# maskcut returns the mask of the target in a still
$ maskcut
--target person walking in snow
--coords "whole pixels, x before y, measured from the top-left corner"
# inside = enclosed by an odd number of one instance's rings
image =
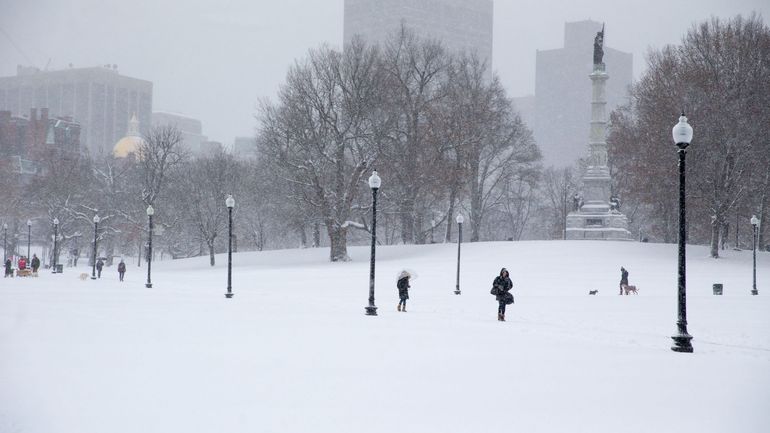
[[[400,300],[396,310],[403,312],[406,312],[406,302],[409,297],[408,290],[410,287],[409,281],[412,276],[405,270],[399,274],[397,282],[397,286]]]
[[[124,279],[124,275],[126,271],[126,266],[122,258],[117,268],[119,275],[119,281],[121,281],[121,283]]]
[[[621,279],[619,284],[620,290],[619,294],[623,296],[623,288],[629,284],[628,277],[629,274],[627,270],[623,267],[621,267]]]
[[[502,268],[499,275],[495,279],[493,283],[493,290],[496,289],[496,299],[498,302],[498,321],[505,321],[506,305],[513,303],[513,295],[509,292],[512,288],[512,282],[509,277],[509,273],[506,268]]]
[[[25,257],[23,256],[18,260],[17,265],[19,270],[25,270],[26,268],[27,263]]]
[[[33,273],[37,273],[40,266],[40,261],[36,254],[33,254],[33,257],[31,261],[31,266]]]
[[[4,265],[5,270],[4,277],[13,277],[12,264],[11,258],[7,258],[4,264]]]
[[[100,257],[97,261],[96,265],[97,273],[97,278],[99,278],[101,277],[101,273],[104,265],[104,263]]]

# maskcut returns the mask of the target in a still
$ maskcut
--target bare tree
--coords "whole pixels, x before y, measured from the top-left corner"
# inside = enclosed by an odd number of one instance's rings
[[[242,171],[241,164],[229,154],[220,151],[212,154],[198,158],[184,165],[186,174],[180,181],[184,194],[182,204],[186,218],[187,226],[195,228],[192,235],[206,245],[208,252],[211,266],[215,266],[216,241],[222,232],[227,232],[228,212],[224,202],[229,193],[237,197],[241,189]]]
[[[138,158],[142,174],[142,199],[146,205],[153,205],[162,192],[171,170],[185,160],[186,154],[182,147],[183,139],[181,131],[173,126],[158,126],[150,129],[145,135],[139,150]]]
[[[763,126],[767,124],[769,106],[767,87],[770,52],[770,31],[757,15],[747,18],[738,17],[725,21],[716,18],[693,27],[676,47],[670,46],[650,54],[648,70],[632,91],[632,106],[614,114],[609,142],[613,163],[619,165],[620,176],[628,176],[640,189],[637,197],[653,207],[670,232],[675,208],[676,171],[670,168],[675,152],[670,136],[671,128],[682,108],[686,109],[696,135],[688,154],[688,206],[691,239],[710,238],[711,257],[719,257],[719,240],[723,238],[728,216],[739,204],[750,196],[751,179],[763,179],[766,172],[761,149],[766,149]]]
[[[330,261],[347,261],[347,231],[350,226],[354,204],[359,195],[365,173],[376,159],[382,134],[382,75],[377,50],[356,39],[342,53],[326,48],[311,51],[307,59],[292,67],[279,93],[279,104],[263,103],[260,110],[260,156],[269,161],[275,176],[293,184],[295,193],[307,205],[310,212],[317,212],[322,218],[330,239]]]

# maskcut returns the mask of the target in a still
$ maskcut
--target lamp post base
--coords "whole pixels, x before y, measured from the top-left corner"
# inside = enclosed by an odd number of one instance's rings
[[[460,295],[461,293],[460,289],[459,288],[455,290],[454,293],[456,295]]]
[[[147,288],[151,288],[154,286],[150,283],[146,283],[145,286]]]
[[[754,296],[758,295],[758,290],[756,289],[752,289],[751,291],[751,295],[755,295]]]
[[[375,306],[367,306],[366,308],[365,306],[366,314],[366,315],[371,316],[377,316],[377,307]]]
[[[674,340],[674,344],[670,349],[677,352],[691,353],[693,352],[693,348],[690,341],[693,337],[688,334],[681,334],[670,337]]]
[[[228,299],[233,297],[235,295],[232,293],[226,293],[225,295],[226,299],[227,297]]]

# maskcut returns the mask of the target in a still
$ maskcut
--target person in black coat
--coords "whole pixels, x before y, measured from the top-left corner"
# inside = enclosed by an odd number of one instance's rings
[[[126,270],[126,266],[123,260],[121,259],[117,269],[119,274],[119,281],[123,281]]]
[[[13,277],[12,264],[11,258],[7,258],[4,264],[4,265],[5,270],[4,277]]]
[[[101,276],[102,271],[104,264],[104,262],[99,258],[96,264],[97,276],[99,279]]]
[[[406,312],[406,302],[409,297],[408,290],[410,287],[409,281],[412,276],[406,271],[402,271],[399,275],[397,282],[397,286],[400,300],[396,310],[403,312]]]
[[[40,266],[40,259],[35,255],[37,254],[33,254],[33,257],[31,261],[31,265],[33,273],[37,273]]]
[[[506,306],[513,296],[509,293],[512,288],[512,282],[509,276],[509,274],[506,268],[502,268],[500,275],[496,277],[493,283],[493,287],[498,288],[496,298],[499,304],[498,311],[498,321],[505,321],[505,316]]]
[[[621,279],[619,284],[620,290],[619,294],[623,296],[623,288],[629,284],[628,279],[629,272],[623,267],[621,267]]]

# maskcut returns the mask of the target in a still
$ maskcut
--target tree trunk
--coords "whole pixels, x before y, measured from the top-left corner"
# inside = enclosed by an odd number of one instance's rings
[[[210,266],[215,266],[215,250],[214,243],[212,242],[208,242],[208,246],[210,259]]]
[[[347,228],[340,227],[333,223],[327,223],[327,229],[329,234],[330,244],[330,261],[335,262],[340,262],[349,261],[350,259],[347,254],[347,241],[346,237],[347,233]]]
[[[715,216],[712,224],[711,231],[710,254],[712,258],[719,258],[719,248],[720,226],[721,226],[719,217]]]
[[[321,239],[321,233],[320,224],[317,220],[313,225],[313,247],[316,248],[320,247]]]
[[[456,196],[456,192],[455,188],[452,188],[449,199],[449,208],[447,212],[447,224],[444,242],[448,243],[452,242],[452,230],[454,218],[454,209]]]

